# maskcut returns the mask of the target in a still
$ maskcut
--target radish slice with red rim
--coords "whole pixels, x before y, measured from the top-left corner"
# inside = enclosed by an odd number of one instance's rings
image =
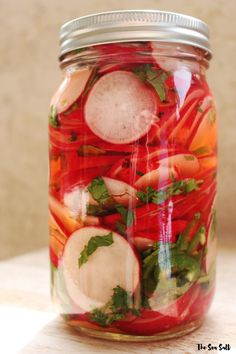
[[[135,206],[138,200],[136,195],[137,191],[137,190],[130,185],[125,182],[114,179],[107,177],[102,177],[109,193],[115,201],[117,203],[125,206],[130,205]]]
[[[91,90],[85,106],[85,119],[87,124],[94,133],[103,140],[115,144],[124,144],[133,142],[147,134],[156,119],[157,107],[157,98],[155,92],[144,84],[135,74],[127,71],[115,71],[101,77],[95,84]]]
[[[77,71],[73,72],[66,76],[64,80],[56,93],[52,99],[51,104],[51,105],[56,107],[57,111],[57,113],[61,113],[67,110],[80,96],[84,90],[89,79],[91,75],[92,70],[90,69],[82,69]]]
[[[177,45],[171,46],[162,45],[162,44],[158,42],[151,42],[152,51],[152,55],[155,61],[160,68],[168,72],[175,72],[176,70],[183,69],[190,71],[193,73],[200,73],[200,63],[196,59],[198,56],[198,50],[190,46],[182,44],[177,47],[175,46]],[[185,59],[181,58],[184,57]]]
[[[63,272],[66,288],[69,295],[74,304],[86,311],[90,311],[95,308],[99,308],[107,304],[113,294],[113,289],[118,286],[122,287],[126,291],[133,294],[139,284],[140,278],[140,268],[139,261],[134,251],[128,242],[121,236],[113,231],[97,227],[85,227],[73,233],[66,244],[60,266]],[[104,236],[109,234],[113,235],[112,236],[113,243],[108,246],[99,247],[89,256],[87,261],[79,267],[79,260],[82,252],[92,237],[97,236]]]

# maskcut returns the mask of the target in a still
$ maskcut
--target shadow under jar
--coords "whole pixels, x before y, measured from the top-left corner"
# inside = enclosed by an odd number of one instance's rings
[[[184,15],[152,11],[123,11],[94,15],[74,20],[64,25],[61,31],[61,53],[60,60],[64,75],[63,81],[51,102],[49,121],[50,149],[49,209],[50,247],[53,301],[62,316],[68,324],[89,335],[116,340],[143,341],[176,337],[192,331],[201,324],[209,308],[214,293],[216,240],[216,216],[215,211],[217,152],[217,125],[215,108],[211,92],[207,84],[205,74],[210,57],[207,26],[201,21]]]

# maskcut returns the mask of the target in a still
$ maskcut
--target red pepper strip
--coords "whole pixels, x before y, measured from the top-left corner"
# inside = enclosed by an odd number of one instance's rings
[[[132,229],[134,239],[136,237],[152,240],[154,242],[164,241],[165,242],[171,242],[175,243],[179,234],[184,231],[188,223],[187,221],[183,220],[177,220],[171,221],[169,225],[167,220],[166,222],[160,220],[157,220],[157,223],[151,222],[150,223],[148,218],[144,219],[142,219],[136,222],[138,223],[134,225],[133,231]],[[163,238],[163,227],[166,229],[165,235]]]
[[[91,130],[83,123],[81,121],[81,123],[77,125],[67,126],[61,126],[57,128],[55,128],[51,126],[49,128],[49,132],[50,136],[54,138],[55,140],[64,141],[69,141],[69,139],[73,133],[75,136],[82,135],[80,136],[87,135],[91,135],[95,136]]]
[[[166,215],[158,215],[158,213],[155,217],[147,218],[144,217],[140,218],[136,218],[136,221],[133,227],[133,231],[138,233],[138,232],[152,229],[156,231],[156,232],[160,232],[162,227],[163,227],[163,224],[167,227],[170,221],[168,219],[168,213],[167,211]],[[184,220],[179,220],[177,221],[172,221],[171,223],[172,229],[172,233],[176,234],[180,233],[178,231],[180,230],[180,232],[186,227],[186,221]]]
[[[172,328],[182,324],[187,321],[187,316],[182,320],[182,315],[186,308],[191,304],[193,296],[198,296],[199,292],[199,285],[193,285],[189,290],[173,303],[168,306],[157,311],[145,309],[141,311],[141,315],[137,317],[130,315],[126,320],[120,321],[115,322],[116,327],[127,333],[135,335],[152,335],[167,331]],[[202,311],[202,317],[204,314]]]
[[[191,198],[186,197],[186,199],[181,201],[181,203],[178,203],[173,209],[172,217],[175,219],[181,218],[194,213],[194,214],[199,212],[203,209],[205,204],[208,200],[209,196],[208,197],[208,193],[210,193],[211,189],[206,190],[208,191],[200,191],[194,192],[191,196]],[[210,188],[215,188],[214,185]]]
[[[71,141],[70,142],[70,138],[74,135],[65,135],[58,132],[55,135],[55,132],[54,135],[50,135],[50,141],[51,145],[61,150],[76,150],[82,145],[99,145],[99,141],[97,137],[93,134],[75,135],[77,140]]]
[[[58,114],[58,119],[60,126],[80,125],[84,122],[83,112],[83,108],[78,105],[78,107],[75,107],[76,101],[64,112]],[[76,108],[74,110],[73,107],[74,107]]]
[[[212,107],[209,103],[207,109],[205,109],[203,113],[197,114],[197,115],[194,119],[193,123],[189,131],[188,137],[187,137],[185,145],[187,149],[190,146],[193,139],[199,127],[202,122],[203,118],[204,120],[206,115],[207,114],[211,111]]]
[[[122,218],[120,214],[118,213],[116,213],[114,214],[102,217],[101,218],[101,223],[110,227],[116,228],[116,224],[119,220],[120,223],[122,220]]]
[[[145,174],[158,167],[160,160],[173,155],[177,153],[175,149],[159,149],[152,152],[148,152],[149,147],[145,147],[147,149],[144,154],[144,148],[140,151],[135,151],[132,157],[127,157],[123,158],[113,165],[113,166],[107,175],[112,178],[119,179],[129,184],[133,185],[140,176],[140,173]]]
[[[188,123],[191,121],[192,122],[196,117],[197,113],[199,113],[196,108],[199,101],[197,98],[196,100],[194,100],[188,109],[183,116],[183,117],[180,118],[176,125],[171,131],[168,137],[167,138],[169,142],[173,142],[177,140],[175,139],[181,140],[177,138],[181,133],[182,130],[184,130],[185,134],[188,130],[190,128],[186,126],[192,126]],[[182,145],[186,145],[184,143],[187,139],[184,135],[184,141],[181,141]],[[181,138],[183,138],[183,134],[182,133]]]
[[[180,110],[176,109],[175,110],[173,114],[161,125],[159,133],[159,142],[165,140],[167,136],[168,137],[170,133],[176,126],[176,121],[180,120],[185,114],[187,112],[193,101],[202,97],[205,96],[205,92],[201,89],[197,88],[199,89],[194,89],[190,91],[186,98],[184,103]],[[180,118],[177,117],[177,113],[178,115]]]
[[[65,153],[66,165],[66,170],[72,172],[79,169],[88,169],[92,168],[105,167],[105,166],[109,167],[111,166],[119,160],[120,160],[121,156],[122,155],[113,155],[85,156],[79,156],[77,152],[78,151],[74,152],[71,152]]]
[[[109,62],[114,64],[118,63],[120,65],[120,69],[130,70],[134,69],[134,64],[138,64],[142,65],[145,63],[152,63],[152,57],[148,55],[145,56],[138,53],[146,52],[144,53],[151,52],[150,46],[145,43],[147,45],[141,44],[137,46],[133,45],[125,45],[111,44],[111,48],[109,45],[109,49],[106,45],[100,45],[95,48],[99,53],[99,67],[107,64],[107,59],[109,56]],[[126,66],[130,63],[130,67]]]
[[[191,212],[193,213],[200,212],[204,202],[205,202],[205,193],[207,193],[209,188],[216,183],[212,179],[208,180],[205,180],[203,184],[199,190],[188,194],[189,195],[182,195],[172,196],[171,200],[173,204],[173,209],[171,213],[172,219],[177,219],[181,218]],[[150,224],[157,223],[158,218],[160,218],[164,209],[168,210],[168,201],[160,205],[157,205],[153,203],[146,204],[140,207],[136,208],[135,212],[137,221],[140,218],[147,219]]]
[[[171,132],[168,138],[169,141],[174,141],[177,139],[179,142],[178,135],[181,134],[181,130],[184,130],[185,134],[184,141],[182,141],[182,144],[187,146],[188,147],[190,143],[190,138],[194,133],[207,112],[208,112],[211,107],[212,101],[212,97],[208,96],[203,99],[199,100],[199,99],[193,101],[193,102],[182,118],[179,121],[177,125]],[[201,107],[201,113],[197,108],[198,106]],[[180,136],[183,137],[183,134]]]
[[[117,57],[117,54],[120,62],[120,56],[123,54],[130,54],[135,53],[133,54],[138,54],[143,50],[146,54],[148,50],[151,52],[151,48],[148,42],[144,43],[146,42],[141,43],[141,42],[137,44],[131,43],[116,43],[108,44],[110,45],[104,44],[100,45],[95,48],[101,55],[108,54],[109,56],[113,54]]]

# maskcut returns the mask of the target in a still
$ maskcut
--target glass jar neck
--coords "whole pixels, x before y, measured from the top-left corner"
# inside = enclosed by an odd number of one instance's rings
[[[67,54],[62,57],[60,61],[60,67],[67,72],[83,66],[93,65],[101,65],[98,63],[109,64],[122,63],[122,59],[126,64],[139,63],[148,63],[153,59],[160,58],[160,62],[166,61],[170,63],[171,62],[174,68],[174,62],[176,62],[177,66],[191,70],[191,63],[198,63],[201,74],[204,74],[209,65],[209,55],[201,49],[189,45],[172,43],[156,42],[132,42],[128,43],[116,43],[104,44],[91,47],[81,48]]]

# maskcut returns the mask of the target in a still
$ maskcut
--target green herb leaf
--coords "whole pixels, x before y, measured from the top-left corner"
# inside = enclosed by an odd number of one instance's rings
[[[116,208],[119,214],[121,215],[122,219],[127,226],[127,227],[131,227],[133,225],[134,219],[134,214],[133,210],[127,209],[123,206],[121,205],[117,205]]]
[[[118,286],[117,287],[113,289],[113,294],[111,302],[110,308],[113,312],[118,311],[122,311],[127,312],[129,308],[130,304],[130,301],[128,293],[122,288],[123,287]]]
[[[79,268],[85,263],[88,261],[88,257],[94,253],[99,247],[105,247],[109,246],[114,243],[112,232],[111,232],[106,235],[102,236],[95,236],[90,239],[88,243],[84,248],[80,255],[80,257],[78,261],[79,267]]]
[[[204,245],[206,241],[206,232],[205,227],[202,226],[194,236],[191,241],[186,252],[190,254],[196,251],[199,245]]]
[[[141,81],[146,82],[153,86],[162,102],[165,101],[166,97],[166,93],[164,83],[168,76],[166,73],[159,69],[157,70],[153,68],[151,64],[145,64],[147,65],[142,65],[134,69],[133,72],[139,77]]]
[[[137,192],[137,196],[141,202],[146,203],[152,202],[158,205],[162,204],[164,202],[172,196],[182,194],[186,194],[199,189],[200,185],[204,182],[201,180],[197,181],[194,179],[184,179],[186,180],[174,181],[173,181],[172,185],[164,190],[165,189],[158,190],[156,191],[151,187],[150,186],[146,188],[146,192],[140,191]]]
[[[126,225],[118,221],[116,223],[116,227],[118,231],[120,234],[125,236],[126,234]]]
[[[92,196],[94,200],[98,202],[99,203],[103,204],[109,201],[110,199],[111,198],[107,188],[103,179],[99,177],[98,177],[94,179],[89,186],[88,189]]]
[[[143,257],[142,266],[142,284],[144,295],[152,294],[157,289],[159,296],[160,294],[160,289],[164,287],[163,292],[167,292],[169,288],[173,288],[173,284],[174,278],[177,287],[183,287],[187,288],[187,283],[192,283],[197,279],[200,273],[201,260],[196,257],[181,251],[174,244],[171,248],[168,244],[160,244],[158,248],[153,250],[153,252]],[[175,291],[181,294],[181,290]],[[168,252],[165,251],[167,246]]]
[[[57,128],[61,125],[60,124],[58,120],[58,116],[56,107],[52,105],[50,109],[49,120],[49,124],[55,128]]]
[[[140,310],[135,308],[131,308],[131,313],[135,316],[140,316],[141,314]]]
[[[144,173],[140,171],[136,171],[136,174],[140,176],[144,176]]]
[[[102,327],[106,327],[108,323],[109,316],[101,310],[99,309],[95,309],[91,312],[90,316],[90,320],[97,323],[98,324]]]
[[[88,215],[97,216],[101,216],[108,215],[109,213],[109,211],[101,204],[95,205],[89,204],[87,207],[87,213]]]
[[[118,286],[113,289],[113,294],[109,302],[99,309],[94,309],[90,315],[90,319],[98,324],[103,327],[106,327],[116,321],[124,319],[126,314],[130,312],[135,316],[140,316],[140,311],[132,306],[132,298],[130,294],[120,286]]]
[[[190,221],[185,229],[180,235],[178,239],[176,244],[176,248],[180,251],[186,251],[188,247],[189,241],[189,237],[190,233],[194,226],[198,223],[201,216],[201,214],[200,213],[196,213],[193,220]]]

